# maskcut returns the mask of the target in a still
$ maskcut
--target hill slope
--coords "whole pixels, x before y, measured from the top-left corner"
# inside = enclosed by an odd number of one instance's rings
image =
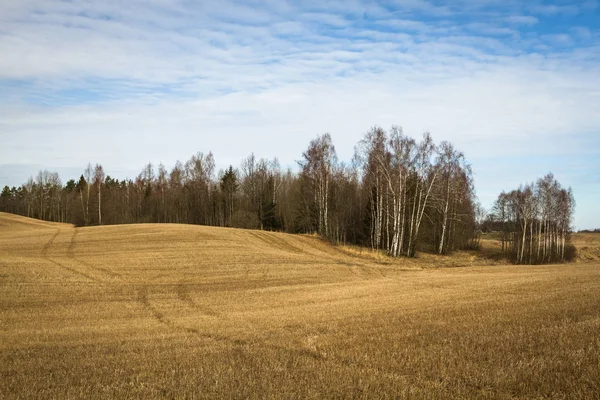
[[[48,263],[69,268],[61,274],[65,280],[81,279],[82,275],[99,282],[114,280],[115,276],[128,282],[143,282],[158,279],[171,282],[180,281],[183,274],[194,272],[194,278],[203,277],[214,279],[228,277],[228,282],[237,285],[255,281],[255,285],[283,283],[295,278],[295,283],[317,281],[321,283],[348,279],[381,277],[399,268],[392,268],[390,263],[374,263],[369,258],[345,252],[316,237],[250,230],[174,224],[135,224],[76,228],[68,224],[48,223],[9,214],[0,214],[0,252],[6,256],[39,258]]]
[[[572,243],[576,246],[577,250],[577,261],[582,262],[600,262],[600,233],[576,233],[572,235]]]
[[[593,398],[600,390],[597,380],[600,346],[594,333],[600,331],[600,265],[590,264],[520,267],[507,265],[450,269],[417,269],[404,260],[379,262],[335,248],[314,237],[185,225],[135,225],[76,228],[66,224],[52,224],[0,213],[0,392],[5,398],[174,397],[312,398],[337,397],[403,398],[570,397]]]

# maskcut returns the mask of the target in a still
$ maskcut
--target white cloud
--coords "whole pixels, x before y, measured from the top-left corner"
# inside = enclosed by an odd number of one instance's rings
[[[571,36],[568,34],[549,34],[547,35],[543,35],[542,34],[541,39],[551,44],[551,45],[562,46],[569,46],[573,44],[573,40]]]
[[[176,159],[185,159],[197,151],[213,151],[220,166],[237,163],[251,151],[262,157],[278,156],[284,164],[292,164],[316,133],[331,132],[341,159],[349,160],[355,144],[371,125],[401,124],[414,137],[429,129],[437,140],[451,140],[469,156],[480,159],[500,155],[515,157],[586,153],[589,149],[580,138],[599,132],[600,118],[595,105],[600,104],[600,41],[597,30],[584,26],[544,35],[532,32],[546,13],[575,12],[560,7],[508,1],[505,9],[490,8],[496,3],[464,0],[451,6],[438,6],[422,0],[399,1],[385,5],[355,1],[295,3],[275,0],[244,5],[233,1],[189,3],[165,0],[118,2],[50,1],[5,1],[0,19],[0,55],[0,79],[0,132],[2,143],[0,158],[4,164],[32,163],[66,168],[96,162],[121,170],[136,170],[149,161],[173,164]],[[461,4],[472,13],[460,16],[456,4]],[[536,16],[526,15],[533,8]],[[585,46],[574,46],[585,39]]]
[[[506,20],[510,23],[515,24],[532,25],[537,24],[539,20],[535,17],[527,15],[511,15],[506,18]]]
[[[553,15],[560,14],[575,15],[581,12],[583,4],[568,4],[564,5],[548,4],[537,4],[532,6],[532,11],[539,14],[544,15]]]
[[[572,32],[575,37],[580,39],[583,40],[589,40],[593,38],[593,34],[591,30],[589,28],[576,26],[571,28],[570,27],[570,32]]]
[[[211,150],[222,157],[231,154],[240,159],[250,151],[277,156],[291,164],[309,139],[319,132],[332,132],[344,159],[349,159],[353,146],[372,123],[382,125],[401,124],[414,136],[428,129],[441,140],[452,140],[462,145],[468,153],[493,155],[500,148],[509,155],[522,150],[512,144],[521,136],[537,137],[543,143],[545,137],[591,131],[600,125],[600,116],[593,110],[600,100],[600,83],[593,83],[592,75],[575,78],[571,75],[555,71],[541,71],[528,65],[529,60],[510,66],[495,67],[478,73],[467,72],[474,67],[465,64],[464,68],[440,69],[439,75],[455,75],[454,79],[426,79],[437,75],[435,70],[415,72],[409,67],[382,74],[346,78],[340,77],[327,82],[291,84],[254,92],[246,91],[200,100],[160,100],[150,105],[141,105],[137,102],[120,102],[110,106],[78,106],[34,111],[13,109],[3,120],[5,131],[21,132],[18,137],[9,137],[5,149],[35,140],[52,143],[59,149],[72,149],[78,164],[99,155],[111,158],[110,163],[121,163],[120,156],[112,151],[112,144],[116,142],[128,149],[136,149],[128,158],[133,167],[155,153],[158,157],[185,157],[190,149]],[[17,163],[21,155],[7,151],[2,156],[7,162]],[[41,151],[34,158],[52,160],[56,155]],[[82,150],[74,137],[79,137],[88,144]],[[283,138],[284,146],[277,140],[270,140],[273,136]],[[481,143],[472,145],[471,140],[484,139]],[[165,155],[167,142],[173,151]],[[43,139],[45,131],[53,134]]]

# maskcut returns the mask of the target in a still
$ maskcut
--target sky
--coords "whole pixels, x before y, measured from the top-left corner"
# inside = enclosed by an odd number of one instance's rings
[[[600,6],[598,1],[485,0],[307,1],[262,0],[258,1],[120,0],[0,0],[0,185],[18,186],[42,169],[59,172],[63,181],[80,176],[88,163],[101,163],[108,175],[119,179],[136,177],[148,162],[169,168],[199,152],[213,152],[218,169],[237,164],[252,152],[258,157],[278,158],[282,166],[294,166],[312,138],[330,132],[340,160],[350,162],[356,144],[372,126],[402,126],[407,135],[417,138],[428,130],[436,142],[449,141],[462,151],[473,167],[476,191],[483,206],[489,209],[501,191],[508,191],[552,172],[564,187],[572,187],[577,205],[574,222],[575,229],[600,228]]]

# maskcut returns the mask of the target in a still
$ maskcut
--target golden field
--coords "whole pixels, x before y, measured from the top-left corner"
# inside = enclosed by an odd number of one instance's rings
[[[315,237],[233,229],[183,225],[132,225],[77,228],[0,213],[0,398],[410,398],[414,399],[483,398],[513,399],[523,398],[600,399],[600,260],[591,256],[569,265],[512,266],[475,253],[461,253],[445,258],[425,254],[415,260],[393,259],[353,247],[334,247]],[[600,248],[600,235],[573,237],[577,247]]]

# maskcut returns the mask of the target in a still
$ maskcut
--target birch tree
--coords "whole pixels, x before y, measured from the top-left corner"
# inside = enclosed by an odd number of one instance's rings
[[[85,225],[90,225],[90,219],[89,206],[91,186],[93,178],[93,169],[91,163],[88,163],[83,175],[86,183],[85,188],[85,211],[84,215]]]
[[[368,195],[368,201],[370,228],[370,244],[373,249],[381,248],[384,244],[384,195],[386,186],[385,181],[387,176],[389,176],[389,153],[386,146],[388,139],[386,132],[382,129],[378,127],[374,127],[366,133],[364,139],[360,141],[356,151],[356,158],[363,168],[363,186]]]
[[[302,168],[302,173],[308,181],[312,189],[317,216],[316,225],[317,232],[325,237],[329,237],[329,189],[332,172],[333,167],[337,161],[336,153],[330,135],[326,133],[311,141],[308,148],[303,154],[303,161],[299,162]]]
[[[412,167],[412,163],[416,149],[416,144],[414,140],[404,136],[401,127],[392,127],[389,144],[390,150],[390,166],[389,173],[385,173],[388,186],[388,190],[391,195],[392,211],[392,238],[391,245],[388,251],[391,255],[396,257],[403,254],[410,255],[405,247],[405,236],[407,220],[407,213],[409,196],[408,191],[408,181]]]
[[[439,171],[438,176],[439,176],[436,203],[436,208],[440,215],[439,223],[441,231],[437,248],[438,254],[444,254],[449,250],[448,248],[452,241],[448,232],[452,224],[463,222],[463,218],[471,218],[470,212],[463,216],[459,211],[457,203],[464,200],[468,201],[468,197],[472,195],[471,171],[470,167],[466,162],[463,154],[455,149],[451,143],[445,141],[439,144],[437,167]]]
[[[101,206],[102,202],[102,186],[104,182],[105,178],[105,174],[103,168],[100,164],[96,164],[94,171],[94,185],[96,185],[97,192],[98,198],[98,221],[99,225],[102,225],[102,210]]]
[[[429,133],[425,133],[422,140],[418,145],[416,152],[416,156],[413,163],[414,168],[413,172],[415,189],[414,191],[409,232],[409,241],[407,253],[409,257],[415,256],[415,248],[418,238],[419,232],[425,211],[429,204],[431,192],[439,171],[438,166],[433,163],[433,159],[436,149],[436,147]]]

